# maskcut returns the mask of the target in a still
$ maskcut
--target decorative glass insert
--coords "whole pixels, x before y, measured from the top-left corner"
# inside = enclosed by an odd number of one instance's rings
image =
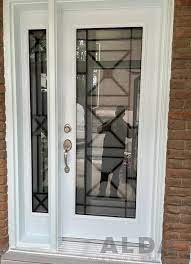
[[[32,211],[35,212],[48,213],[48,140],[47,117],[47,51],[46,34],[46,30],[42,29],[43,30],[29,30],[29,53],[30,75],[30,93],[31,125],[31,143],[32,173]]]
[[[76,70],[77,114],[77,146],[76,199],[76,214],[87,215],[105,216],[127,218],[136,218],[136,203],[137,169],[138,136],[139,114],[140,83],[141,75],[142,39],[143,28],[108,28],[106,29],[77,29]]]

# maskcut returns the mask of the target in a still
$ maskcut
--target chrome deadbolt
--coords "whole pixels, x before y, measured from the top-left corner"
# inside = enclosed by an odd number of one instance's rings
[[[70,133],[72,129],[70,125],[69,124],[65,124],[64,129],[65,134],[66,133]]]

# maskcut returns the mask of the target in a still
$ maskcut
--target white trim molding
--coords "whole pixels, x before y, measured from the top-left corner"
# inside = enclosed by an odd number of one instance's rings
[[[40,4],[32,10],[26,6],[22,7],[19,5],[5,1],[4,9],[5,33],[5,62],[6,98],[7,138],[8,184],[9,229],[9,242],[10,248],[22,247],[23,248],[39,248],[50,249],[49,243],[50,239],[49,226],[49,222],[50,214],[38,214],[32,212],[32,191],[30,138],[30,91],[28,51],[28,31],[31,29],[48,29],[47,23],[48,17],[45,4]]]
[[[159,81],[158,99],[157,112],[158,114],[156,118],[157,125],[156,138],[156,145],[155,162],[156,173],[155,178],[158,182],[155,184],[155,188],[153,190],[154,195],[153,204],[153,208],[157,208],[157,210],[153,210],[154,214],[153,218],[154,218],[152,229],[153,231],[155,244],[158,249],[161,245],[162,241],[163,227],[164,201],[165,189],[166,163],[167,142],[168,128],[169,97],[170,91],[171,66],[172,56],[173,25],[174,19],[174,0],[163,0],[161,7],[162,10],[161,15],[162,13],[161,22],[162,20],[161,28],[161,32],[160,61],[160,73],[158,81]],[[158,258],[160,258],[160,253],[158,253]]]
[[[68,264],[77,263],[98,263],[127,263],[131,264],[156,263],[161,263],[161,257],[157,250],[151,260],[147,258],[141,259],[134,259],[129,256],[128,259],[120,259],[116,256],[112,258],[94,253],[90,255],[84,253],[80,254],[72,254],[72,250],[78,249],[79,243],[71,245],[71,241],[65,243],[59,242],[60,230],[59,216],[58,169],[58,113],[57,104],[58,100],[57,81],[57,34],[56,30],[57,26],[56,15],[57,12],[56,0],[4,0],[4,38],[5,72],[6,100],[7,138],[8,188],[9,230],[10,247],[8,251],[2,258],[2,263],[6,264],[31,263],[64,263]],[[45,222],[42,221],[46,227],[46,235],[43,239],[38,233],[39,227],[36,231],[35,239],[33,233],[27,232],[24,240],[22,239],[23,221],[26,227],[26,212],[22,210],[20,193],[21,183],[20,152],[18,139],[20,131],[19,128],[19,118],[18,111],[20,102],[18,100],[18,88],[22,78],[18,77],[18,68],[16,62],[18,58],[16,43],[21,35],[19,31],[23,9],[26,14],[33,14],[38,13],[39,16],[47,16],[47,20],[46,24],[48,31],[48,87],[49,91],[48,98],[48,105],[49,121],[48,125],[50,141],[49,142],[49,181],[49,214],[47,214]],[[162,240],[164,201],[165,175],[166,163],[167,128],[169,104],[170,78],[171,72],[171,59],[174,9],[174,0],[156,0],[158,1],[145,0],[145,6],[142,0],[129,1],[99,0],[58,0],[57,4],[64,6],[67,10],[83,8],[90,9],[94,8],[99,9],[113,7],[117,5],[121,8],[127,7],[134,8],[138,6],[152,8],[156,7],[161,9],[160,48],[159,64],[160,72],[158,79],[159,86],[158,93],[158,99],[156,123],[156,136],[155,171],[157,171],[155,178],[153,193],[153,219],[151,231],[154,236],[155,244],[156,248],[159,248]],[[85,252],[84,244],[80,241],[82,252]]]
[[[48,120],[49,142],[48,148],[49,150],[48,164],[49,176],[48,175],[49,187],[49,200],[50,222],[49,226],[50,230],[50,245],[52,250],[56,252],[58,245],[58,107],[57,78],[57,47],[56,49],[57,41],[57,34],[56,30],[57,26],[57,22],[56,14],[57,16],[56,7],[56,0],[48,0],[48,61]]]

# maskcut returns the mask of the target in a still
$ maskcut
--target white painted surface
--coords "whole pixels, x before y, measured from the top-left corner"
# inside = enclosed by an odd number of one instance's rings
[[[32,204],[31,199],[32,195],[31,174],[31,161],[30,142],[31,138],[30,131],[30,104],[29,73],[28,50],[28,30],[36,28],[47,28],[47,13],[44,11],[45,5],[41,3],[38,7],[38,12],[30,10],[24,6],[21,11],[19,6],[6,2],[4,6],[5,21],[5,51],[6,97],[7,130],[8,174],[9,210],[9,223],[10,247],[36,247],[49,248],[49,214],[38,214],[32,213]]]
[[[48,227],[49,215],[47,214],[32,213],[32,184],[31,151],[31,118],[30,109],[31,111],[30,102],[30,87],[29,64],[29,47],[28,34],[30,29],[47,29],[47,14],[44,12],[39,12],[39,14],[34,14],[36,13],[28,11],[23,13],[20,18],[19,29],[16,27],[15,31],[19,32],[19,39],[15,42],[17,57],[16,61],[17,67],[16,66],[17,76],[17,87],[18,95],[17,100],[19,105],[18,106],[19,129],[19,133],[22,135],[19,142],[19,156],[23,158],[20,160],[19,181],[19,194],[20,220],[21,218],[20,227],[20,233],[19,235],[23,245],[29,240],[37,244],[42,243],[47,244],[48,247],[49,233]]]
[[[62,19],[59,24],[63,30],[59,34],[63,35],[63,41],[61,40],[58,47],[58,55],[63,64],[59,65],[58,69],[59,79],[59,87],[62,100],[60,104],[62,116],[60,116],[61,124],[69,123],[72,128],[72,132],[68,134],[61,133],[62,142],[69,137],[75,146],[76,139],[76,65],[75,61],[76,53],[76,29],[81,28],[99,28],[132,27],[143,27],[143,40],[141,86],[139,134],[137,189],[136,217],[135,219],[82,215],[75,214],[75,206],[76,200],[75,196],[76,180],[76,149],[74,146],[69,153],[69,166],[72,168],[68,174],[64,174],[64,160],[60,158],[61,162],[60,186],[61,200],[61,205],[60,210],[62,213],[62,236],[65,237],[93,239],[99,239],[103,240],[107,237],[112,236],[115,241],[120,241],[123,236],[128,236],[129,240],[138,242],[138,237],[153,237],[151,230],[153,213],[152,208],[154,181],[158,184],[158,179],[155,179],[155,154],[157,123],[156,125],[157,113],[157,105],[159,67],[160,29],[160,10],[156,8],[152,9],[124,9],[119,10],[115,9],[108,10],[96,10],[86,11],[85,15],[82,11],[67,11],[63,10]],[[65,130],[61,125],[61,131]]]
[[[50,239],[49,243],[52,250],[55,251],[57,250],[58,236],[58,219],[59,215],[58,206],[58,121],[58,102],[57,79],[57,34],[56,29],[57,25],[56,10],[56,0],[48,0],[48,59],[48,120],[48,143],[48,165],[49,197],[49,206],[50,222],[49,220]]]
[[[122,260],[116,259],[112,259],[107,257],[95,257],[97,256],[92,257],[78,256],[69,256],[61,254],[51,254],[47,252],[41,253],[26,251],[17,251],[11,250],[13,251],[10,251],[4,256],[2,260],[2,264],[32,264],[33,263],[38,264],[36,263],[43,264],[91,264],[104,264],[102,263],[111,264],[143,264],[153,264],[160,263],[162,262],[149,260],[145,262],[144,260],[130,260],[126,259]]]

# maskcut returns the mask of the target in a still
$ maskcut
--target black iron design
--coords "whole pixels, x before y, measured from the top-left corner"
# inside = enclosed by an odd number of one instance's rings
[[[84,139],[77,138],[77,161],[83,161],[84,170],[84,174],[80,175],[77,168],[77,179],[83,178],[83,186],[77,186],[76,205],[76,213],[83,214],[104,215],[109,216],[135,218],[136,214],[136,196],[134,201],[128,201],[127,194],[127,183],[132,185],[136,194],[137,170],[138,129],[138,120],[140,90],[141,60],[142,28],[116,28],[114,29],[83,29],[77,30],[77,79],[82,81],[77,83],[77,103],[83,108],[84,114]],[[94,194],[101,184],[99,180],[95,180],[95,174],[100,174],[102,169],[99,164],[101,159],[107,159],[107,155],[101,154],[99,150],[106,147],[95,143],[100,140],[100,133],[97,132],[100,126],[104,126],[109,121],[109,128],[107,133],[110,133],[117,143],[115,143],[125,149],[126,145],[112,127],[112,124],[116,122],[122,113],[111,118],[105,115],[98,115],[99,110],[107,111],[114,111],[124,97],[129,99],[124,105],[124,108],[133,112],[133,116],[132,125],[128,128],[131,134],[132,142],[131,153],[124,156],[124,160],[114,166],[112,172],[122,167],[126,176],[125,182],[126,186],[126,190],[117,189],[121,198],[117,201],[115,197],[109,197]],[[124,85],[120,80],[116,78],[115,72],[123,70],[127,71],[124,74],[128,76],[129,83]],[[98,89],[104,86],[103,82],[108,82],[111,88],[115,86],[115,94],[110,92],[106,94],[102,93]],[[106,211],[113,209],[125,209],[118,214],[114,211],[107,214]],[[113,146],[106,146],[109,151],[117,151],[117,147]],[[94,81],[94,71],[101,73],[99,78]],[[115,183],[111,181],[111,184],[115,190],[119,187]],[[119,157],[114,155],[109,158],[114,160]],[[117,31],[121,36],[117,38],[114,36]],[[97,104],[97,99],[101,99],[101,103]],[[113,100],[113,104],[109,103],[108,99]],[[111,58],[114,53],[117,59]],[[126,41],[126,49],[123,41]],[[110,59],[107,54],[111,55]],[[135,45],[133,41],[137,41]]]
[[[48,140],[47,117],[47,86],[46,82],[47,72],[47,63],[46,40],[46,30],[29,30],[29,53],[30,75],[30,80],[31,122],[31,137],[32,179],[32,211],[35,212],[48,213]]]

